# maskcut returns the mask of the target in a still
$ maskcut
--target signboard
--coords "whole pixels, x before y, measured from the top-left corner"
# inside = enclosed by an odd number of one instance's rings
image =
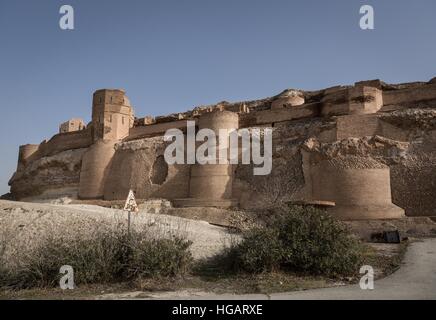
[[[136,202],[134,194],[132,190],[130,190],[127,198],[125,203],[124,210],[131,212],[137,212],[139,211],[138,206]]]

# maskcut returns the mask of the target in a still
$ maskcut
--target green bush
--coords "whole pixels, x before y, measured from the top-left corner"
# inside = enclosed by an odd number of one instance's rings
[[[253,273],[268,271],[272,271],[276,269],[280,263],[282,255],[282,244],[279,240],[279,235],[276,229],[272,229],[256,228],[245,233],[243,241],[232,250],[234,269],[242,269],[248,272],[255,272]]]
[[[132,231],[129,235],[123,230],[113,231],[100,228],[88,238],[80,238],[66,239],[59,237],[47,236],[39,245],[20,260],[19,264],[11,268],[0,267],[0,287],[23,288],[57,286],[61,275],[58,271],[62,265],[69,265],[73,267],[74,273],[75,284],[106,283],[118,281],[126,281],[141,277],[168,276],[174,276],[182,274],[187,270],[191,263],[192,257],[189,249],[191,242],[181,238],[174,237],[170,239],[154,238],[143,231]]]
[[[362,256],[362,246],[348,231],[344,225],[323,211],[313,207],[304,207],[294,206],[285,211],[280,213],[271,225],[261,229],[255,229],[243,235],[243,240],[232,248],[231,253],[234,257],[234,267],[237,271],[256,272],[270,271],[276,269],[330,276],[350,275],[358,271]]]
[[[362,246],[349,232],[344,225],[325,212],[313,207],[292,207],[277,226],[280,235],[279,238],[283,245],[283,265],[288,269],[316,274],[323,274],[331,276],[350,274],[358,271],[358,267],[361,262]]]

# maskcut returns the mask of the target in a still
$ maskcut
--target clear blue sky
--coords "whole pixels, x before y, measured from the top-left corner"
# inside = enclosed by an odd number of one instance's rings
[[[101,0],[41,0],[37,1],[0,0],[0,103],[1,109],[0,144],[1,150],[0,193],[8,192],[7,182],[15,169],[19,144],[38,143],[56,133],[59,123],[73,117],[81,117],[86,121],[90,120],[92,92],[99,88],[125,88],[137,115],[158,115],[185,110],[199,104],[209,104],[224,100],[233,101],[253,99],[274,95],[286,88],[317,89],[339,84],[350,84],[359,80],[380,78],[388,82],[426,81],[436,75],[436,0],[405,1],[401,0],[366,1],[350,0],[282,0],[185,0],[125,1]],[[362,31],[359,27],[359,7],[364,4],[373,5],[375,10],[375,31]],[[71,4],[75,10],[75,31],[62,31],[59,27],[59,9],[62,4]]]

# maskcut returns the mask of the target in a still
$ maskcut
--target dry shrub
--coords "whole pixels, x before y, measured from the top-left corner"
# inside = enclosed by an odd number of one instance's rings
[[[285,211],[281,212],[272,224],[263,228],[254,229],[244,234],[242,241],[234,246],[229,253],[233,269],[237,271],[254,272],[264,272],[278,269],[288,271],[299,272],[317,275],[324,275],[333,277],[351,275],[357,272],[362,258],[363,247],[349,232],[344,225],[323,211],[313,207],[292,206]]]
[[[43,287],[57,286],[61,275],[59,271],[61,266],[66,265],[73,266],[75,284],[104,283],[133,280],[139,277],[174,276],[184,274],[192,263],[192,257],[189,249],[191,242],[180,236],[172,236],[168,238],[153,236],[145,230],[131,230],[129,234],[122,228],[116,229],[102,226],[93,231],[88,237],[79,236],[66,238],[59,236],[48,235],[43,238],[34,249],[21,256],[18,262],[11,265],[6,263],[1,244],[0,246],[0,287],[20,288]]]

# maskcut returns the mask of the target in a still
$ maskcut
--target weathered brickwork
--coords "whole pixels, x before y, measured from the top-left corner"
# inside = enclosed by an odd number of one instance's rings
[[[91,122],[87,125],[80,119],[72,119],[60,125],[60,133],[38,145],[32,144],[20,146],[17,169],[10,181],[12,195],[17,199],[42,196],[48,193],[59,195],[65,190],[81,199],[123,200],[131,188],[139,199],[165,198],[176,206],[191,207],[238,207],[242,209],[261,209],[277,201],[327,202],[336,205],[328,210],[342,220],[400,218],[404,216],[436,215],[434,201],[436,194],[436,84],[431,82],[416,82],[408,84],[391,85],[379,80],[360,81],[352,86],[340,86],[311,92],[289,89],[276,96],[260,100],[231,103],[223,101],[215,105],[197,107],[190,111],[163,116],[135,118],[133,109],[124,91],[117,89],[101,89],[93,94]],[[163,160],[163,153],[168,143],[163,140],[164,131],[174,128],[184,131],[188,120],[195,121],[197,128],[211,125],[210,129],[268,127],[273,127],[273,170],[268,176],[253,176],[252,165],[235,165],[223,167],[218,165],[167,165]]]

